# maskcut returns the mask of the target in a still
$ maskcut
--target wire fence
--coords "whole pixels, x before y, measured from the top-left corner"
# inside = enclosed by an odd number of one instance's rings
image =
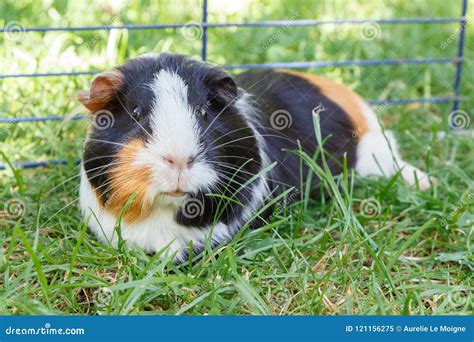
[[[395,25],[418,24],[439,24],[460,23],[456,56],[452,58],[420,58],[365,60],[333,61],[310,61],[275,63],[228,65],[223,66],[227,70],[246,69],[290,68],[296,69],[305,68],[339,67],[358,66],[364,67],[389,65],[424,64],[448,64],[455,65],[455,71],[452,94],[450,96],[436,97],[410,98],[379,100],[369,100],[370,105],[403,105],[415,103],[452,103],[454,112],[459,109],[461,98],[462,71],[464,56],[465,35],[467,23],[467,0],[460,0],[461,10],[461,17],[427,17],[368,20],[357,19],[353,20],[285,20],[233,23],[208,23],[208,0],[202,0],[202,19],[200,23],[141,25],[120,25],[69,27],[37,27],[21,28],[22,32],[76,31],[115,30],[147,30],[172,28],[176,29],[185,28],[192,24],[202,31],[201,40],[202,40],[201,57],[204,61],[207,59],[208,29],[228,27],[284,27],[334,25]],[[0,79],[15,78],[56,77],[60,76],[67,77],[96,74],[101,71],[72,71],[70,72],[28,73],[8,74],[0,74]],[[55,115],[48,116],[21,118],[0,118],[0,124],[14,124],[47,121],[59,121],[67,119],[83,119],[84,115],[63,116]],[[13,167],[28,168],[41,166],[67,164],[66,160],[50,160],[46,161],[32,161],[13,163]],[[12,27],[4,27],[0,31],[3,35],[12,31]],[[0,163],[0,170],[6,169],[6,165]]]

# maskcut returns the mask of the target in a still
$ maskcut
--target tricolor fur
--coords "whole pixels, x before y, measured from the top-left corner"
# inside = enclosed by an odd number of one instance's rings
[[[176,253],[176,260],[183,260],[191,243],[198,252],[208,238],[214,245],[231,239],[247,221],[253,218],[265,201],[291,187],[300,188],[302,174],[305,181],[308,170],[291,151],[300,147],[312,156],[317,148],[311,112],[318,111],[325,150],[333,156],[327,162],[334,175],[342,171],[342,159],[346,156],[348,165],[362,175],[393,176],[398,170],[408,183],[427,189],[429,181],[425,174],[401,160],[392,133],[383,134],[375,115],[361,98],[345,86],[308,74],[284,70],[242,73],[234,78],[222,70],[188,57],[172,54],[160,54],[134,59],[111,71],[96,76],[90,90],[79,94],[79,99],[92,113],[94,124],[85,145],[81,179],[80,201],[82,210],[95,234],[103,241],[116,245],[118,238],[115,226],[121,213],[121,234],[126,241],[151,253],[167,248],[167,253]],[[275,127],[275,113],[290,115],[288,125]],[[313,178],[313,195],[318,196],[318,179]],[[261,172],[272,163],[277,163],[266,175]],[[109,125],[101,125],[101,116],[105,115]]]

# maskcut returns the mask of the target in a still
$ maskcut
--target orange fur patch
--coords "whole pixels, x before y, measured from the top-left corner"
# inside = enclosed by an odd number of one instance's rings
[[[110,173],[110,197],[104,205],[105,209],[111,212],[117,217],[133,193],[137,195],[132,203],[124,213],[123,220],[128,223],[136,222],[145,218],[151,214],[153,202],[147,196],[147,192],[151,184],[151,170],[147,167],[141,167],[134,165],[137,153],[143,148],[143,142],[139,140],[132,140],[123,147],[119,153],[118,161],[118,165],[113,168]]]
[[[307,73],[292,70],[282,69],[277,70],[277,72],[285,73],[298,76],[313,84],[319,88],[322,94],[342,108],[349,116],[354,128],[353,136],[359,140],[368,130],[368,123],[362,106],[363,100],[359,95],[346,86],[337,82]]]

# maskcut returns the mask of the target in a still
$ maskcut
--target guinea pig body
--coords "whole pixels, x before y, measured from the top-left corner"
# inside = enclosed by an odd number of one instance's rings
[[[328,165],[335,176],[342,171],[342,162],[344,155],[348,165],[362,175],[392,175],[401,170],[402,177],[411,184],[418,183],[422,189],[430,186],[426,174],[401,160],[393,136],[383,134],[375,115],[360,97],[343,85],[308,74],[284,70],[243,73],[233,78],[223,70],[181,55],[162,54],[137,58],[112,71],[98,75],[92,83],[90,91],[79,93],[79,99],[92,113],[93,125],[85,146],[81,172],[80,207],[92,230],[101,241],[117,245],[119,230],[124,240],[153,254],[164,249],[179,261],[186,257],[190,246],[198,253],[207,241],[214,245],[230,240],[246,223],[256,217],[265,201],[289,188],[300,188],[309,170],[292,151],[299,148],[312,156],[317,149],[312,113],[318,114],[325,150],[333,157],[328,159]],[[317,178],[312,178],[313,195],[317,196]]]

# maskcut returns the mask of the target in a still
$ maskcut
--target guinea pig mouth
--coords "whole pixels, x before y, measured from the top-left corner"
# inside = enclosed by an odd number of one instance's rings
[[[181,197],[185,195],[187,193],[180,191],[176,190],[178,191],[168,192],[164,192],[164,194],[172,197]]]

